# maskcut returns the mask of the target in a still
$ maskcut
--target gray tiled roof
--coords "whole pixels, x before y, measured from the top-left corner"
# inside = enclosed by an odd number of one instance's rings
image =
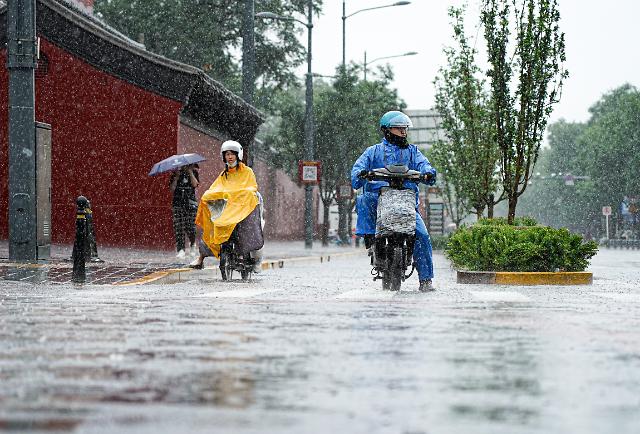
[[[144,46],[132,40],[93,16],[72,6],[65,0],[37,0],[38,12],[38,34],[54,44],[99,69],[114,76],[155,93],[183,103],[184,107],[181,114],[220,131],[227,132],[232,136],[251,140],[256,129],[264,121],[264,115],[198,68],[174,61],[146,50]],[[6,6],[0,6],[0,44],[6,43]]]

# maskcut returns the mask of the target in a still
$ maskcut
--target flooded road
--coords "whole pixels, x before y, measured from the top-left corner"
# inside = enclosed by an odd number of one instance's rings
[[[640,252],[604,252],[594,260],[595,284],[581,287],[522,287],[458,285],[443,256],[436,256],[438,292],[418,294],[415,276],[406,282],[401,293],[381,292],[381,284],[370,280],[366,256],[345,257],[326,263],[296,263],[264,273],[249,283],[224,283],[203,271],[193,281],[172,285],[149,285],[133,287],[40,285],[0,281],[0,431],[105,433],[214,432],[254,433],[275,432],[308,433],[340,432],[359,433],[640,433],[640,286]]]

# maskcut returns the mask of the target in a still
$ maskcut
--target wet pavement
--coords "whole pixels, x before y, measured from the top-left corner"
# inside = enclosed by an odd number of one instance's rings
[[[180,260],[174,251],[148,250],[136,248],[107,248],[100,249],[98,258],[92,258],[86,262],[86,284],[112,284],[116,285],[138,283],[166,271],[185,268],[196,257],[188,255]],[[36,263],[16,263],[9,260],[8,243],[0,240],[0,280],[7,280],[46,284],[72,284],[73,263],[71,259],[72,245],[52,245],[50,258]],[[321,255],[342,255],[361,251],[353,247],[341,247],[334,244],[323,246],[317,241],[311,250],[304,248],[304,242],[296,241],[271,241],[265,246],[263,254],[265,262],[273,262],[272,266],[283,267],[282,260],[298,260]],[[215,258],[206,258],[205,266],[212,268],[217,266],[218,262]]]
[[[139,433],[212,432],[256,433],[273,432],[308,433],[340,432],[361,433],[640,433],[640,252],[604,250],[593,260],[594,285],[572,287],[459,285],[445,258],[436,253],[437,292],[418,294],[414,275],[398,294],[379,290],[381,283],[371,281],[365,254],[333,258],[330,263],[293,262],[281,269],[268,270],[249,282],[223,282],[207,269],[193,273],[193,281],[167,285],[119,286],[105,285],[74,286],[0,281],[0,430],[18,432]]]

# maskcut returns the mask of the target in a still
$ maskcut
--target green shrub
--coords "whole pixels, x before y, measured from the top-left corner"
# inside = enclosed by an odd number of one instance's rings
[[[580,235],[572,234],[567,230],[541,226],[524,225],[534,220],[530,219],[526,221],[520,221],[518,226],[511,226],[501,222],[493,224],[484,222],[459,229],[452,234],[445,250],[445,254],[452,262],[455,268],[474,271],[519,271],[523,272],[566,271],[584,271],[589,263],[589,259],[597,253],[597,245],[594,241],[584,242]]]
[[[503,217],[497,217],[495,218],[483,218],[478,221],[474,224],[478,225],[507,225],[507,218]],[[530,217],[515,217],[513,226],[536,226],[538,223],[534,218]]]

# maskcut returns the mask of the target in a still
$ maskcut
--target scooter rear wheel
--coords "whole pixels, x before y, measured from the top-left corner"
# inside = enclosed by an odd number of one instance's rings
[[[404,271],[404,264],[402,252],[402,247],[395,247],[393,250],[393,255],[391,260],[389,273],[390,275],[390,290],[395,291],[399,291],[401,287],[402,279]]]
[[[222,280],[226,281],[230,281],[233,276],[233,271],[232,262],[230,257],[230,253],[224,250],[220,254],[220,267]]]

